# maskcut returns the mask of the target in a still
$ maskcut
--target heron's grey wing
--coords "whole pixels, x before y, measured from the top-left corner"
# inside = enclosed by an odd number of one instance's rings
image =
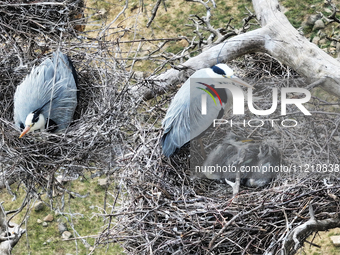
[[[77,104],[77,94],[76,77],[74,77],[73,67],[67,56],[60,52],[56,52],[53,56],[52,63],[53,61],[53,67],[55,71],[55,80],[52,78],[50,83],[48,87],[50,90],[45,94],[45,98],[49,100],[52,98],[56,98],[52,102],[51,107],[51,111],[49,115],[50,104],[46,105],[43,110],[44,116],[47,116],[58,124],[58,130],[65,129],[70,123],[73,119],[74,112]]]
[[[30,112],[34,111],[42,106],[47,101],[44,101],[45,96],[45,86],[49,85],[46,79],[50,80],[53,75],[52,63],[50,59],[46,59],[45,61],[38,66],[32,68],[31,73],[27,75],[23,81],[16,89],[14,97],[14,119],[16,126],[20,127],[20,124],[24,124],[27,116]]]
[[[190,79],[188,79],[182,86],[175,96],[162,123],[164,130],[164,134],[162,140],[162,144],[163,154],[168,157],[174,153],[177,148],[180,148],[189,141],[198,136],[208,128],[218,116],[221,110],[223,111],[222,105],[216,105],[212,98],[208,95],[207,100],[207,115],[201,115],[201,96],[204,92],[198,88],[206,89],[202,84],[196,83],[194,88],[190,88]],[[197,77],[197,72],[192,77]]]

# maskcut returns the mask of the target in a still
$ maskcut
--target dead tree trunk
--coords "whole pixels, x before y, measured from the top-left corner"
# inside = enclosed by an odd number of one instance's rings
[[[18,242],[23,233],[25,233],[25,230],[21,229],[18,224],[14,223],[9,223],[6,219],[6,217],[4,209],[0,203],[0,254],[3,255],[10,255],[13,248]]]
[[[249,53],[260,52],[268,54],[289,66],[312,83],[318,84],[328,92],[339,97],[340,97],[340,80],[339,76],[340,66],[340,62],[330,56],[314,44],[310,42],[293,27],[283,13],[277,0],[253,0],[253,5],[258,19],[262,27],[258,29],[242,34],[236,36],[230,39],[225,43],[221,43],[205,51],[199,55],[191,58],[184,63],[177,69],[171,69],[160,75],[154,78],[159,88],[153,91],[144,91],[143,96],[147,99],[151,97],[155,94],[161,93],[169,87],[184,81],[188,78],[187,69],[195,70],[211,66],[216,64],[218,53],[220,62],[226,62]],[[253,84],[257,84],[255,80]]]
[[[279,3],[275,0],[253,0],[253,4],[257,17],[261,24],[260,34],[264,37],[264,45],[265,52],[289,66],[305,77],[311,82],[315,82],[319,81],[321,86],[327,91],[332,94],[340,97],[340,80],[339,78],[340,62],[330,56],[314,44],[310,42],[295,29],[289,22],[281,10]]]

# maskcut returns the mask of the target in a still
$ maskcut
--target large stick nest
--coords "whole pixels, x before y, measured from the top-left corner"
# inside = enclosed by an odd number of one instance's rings
[[[20,130],[13,124],[13,98],[16,87],[30,71],[33,65],[38,65],[47,57],[52,57],[52,51],[44,56],[39,54],[32,56],[33,60],[27,59],[22,67],[17,52],[10,47],[1,48],[0,59],[1,71],[0,92],[2,104],[0,106],[0,116],[2,139],[1,138],[0,163],[1,169],[6,171],[1,177],[1,186],[5,185],[5,180],[11,182],[21,179],[26,187],[35,188],[37,193],[41,188],[49,190],[54,184],[63,189],[52,177],[57,170],[59,175],[70,176],[82,175],[83,169],[108,171],[114,164],[116,154],[121,155],[121,147],[125,145],[127,124],[130,120],[131,109],[135,109],[134,104],[126,94],[126,85],[129,74],[120,67],[107,50],[84,50],[88,45],[74,44],[78,47],[76,51],[70,51],[68,47],[62,45],[58,48],[64,53],[68,54],[77,70],[79,81],[79,97],[75,115],[75,119],[68,129],[63,132],[55,134],[44,132],[31,134],[24,139],[19,139]]]
[[[304,223],[311,217],[308,209],[311,204],[317,221],[328,218],[338,219],[340,187],[339,170],[339,158],[340,152],[338,146],[340,116],[333,107],[322,99],[313,96],[307,107],[312,112],[312,117],[305,116],[293,106],[289,106],[286,117],[275,112],[269,119],[278,119],[275,126],[265,125],[259,128],[245,127],[238,125],[232,127],[220,127],[225,134],[231,131],[239,135],[268,140],[275,140],[282,155],[282,165],[289,167],[291,172],[283,172],[270,186],[263,189],[242,188],[237,200],[233,200],[229,186],[222,183],[194,178],[189,166],[189,151],[187,146],[169,160],[161,156],[160,139],[162,132],[159,128],[159,122],[164,116],[167,106],[173,95],[166,95],[143,106],[147,113],[134,117],[139,130],[135,134],[135,144],[130,154],[125,156],[129,159],[120,176],[123,183],[122,188],[126,189],[130,199],[123,198],[122,206],[106,216],[117,216],[117,224],[108,228],[98,240],[98,244],[110,241],[122,241],[126,250],[134,254],[260,254],[267,253],[277,254],[282,250],[285,241],[287,254],[294,254],[303,243],[304,239],[317,229],[309,229],[302,234],[297,234],[300,244],[296,246],[291,236],[292,230]],[[265,55],[252,55],[241,61],[234,62],[234,69],[249,82],[259,81],[256,85],[255,96],[263,98],[255,103],[261,110],[270,107],[272,102],[272,87],[306,87],[304,80],[293,71]],[[219,136],[211,132],[205,141],[209,151],[219,143]],[[268,117],[255,116],[248,111],[245,116],[231,118],[239,124],[244,119],[268,119]],[[281,119],[295,119],[299,123],[295,128],[287,128],[280,125]],[[319,170],[312,173],[312,167]]]

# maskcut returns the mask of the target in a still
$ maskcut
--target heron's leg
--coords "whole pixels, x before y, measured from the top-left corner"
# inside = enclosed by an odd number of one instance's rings
[[[239,192],[240,184],[240,172],[238,171],[237,170],[235,184],[235,188],[233,190],[233,194],[234,198]]]
[[[204,147],[203,142],[201,138],[198,138],[199,144],[200,144],[201,154],[204,159],[206,159],[206,153]]]
[[[233,191],[233,197],[234,199],[239,192],[240,184],[240,174],[239,170],[236,174],[236,178],[235,183],[232,182],[226,179],[225,178],[226,183],[232,187]]]

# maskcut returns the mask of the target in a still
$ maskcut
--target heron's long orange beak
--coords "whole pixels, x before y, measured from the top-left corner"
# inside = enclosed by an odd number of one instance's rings
[[[26,126],[25,128],[20,135],[19,138],[23,138],[21,137],[24,136],[28,131],[29,133],[29,131],[31,128],[31,126]]]
[[[245,86],[249,88],[253,88],[253,86],[252,86],[238,78],[239,77],[233,76],[231,76],[231,79],[232,81],[244,86]]]

